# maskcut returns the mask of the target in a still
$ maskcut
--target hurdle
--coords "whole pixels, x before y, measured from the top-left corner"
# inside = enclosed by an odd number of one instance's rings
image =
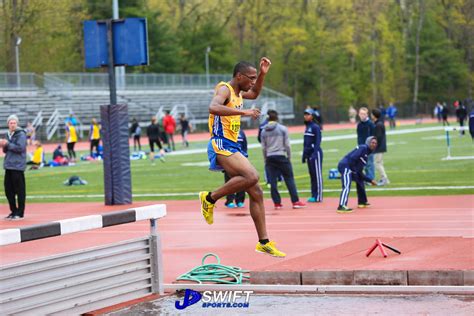
[[[156,220],[166,216],[166,205],[158,204],[99,215],[92,215],[19,228],[0,230],[0,245],[4,246],[94,229],[102,228],[144,220],[150,220],[150,232],[149,236],[47,257],[7,265],[0,268],[0,311],[4,314],[40,315],[51,314],[76,315],[154,294],[164,294],[161,241]]]
[[[444,159],[443,157],[442,160],[459,160],[474,159],[474,156],[451,156],[451,149],[450,132],[455,131],[468,131],[468,127],[466,126],[461,127],[459,126],[454,126],[452,127],[445,127],[447,146],[447,155]]]

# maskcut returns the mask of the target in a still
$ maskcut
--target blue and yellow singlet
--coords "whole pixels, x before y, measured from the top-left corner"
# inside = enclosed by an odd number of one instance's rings
[[[239,135],[241,115],[226,116],[222,116],[211,114],[209,116],[209,130],[212,138],[214,137],[225,138],[234,142],[237,142],[238,135]],[[241,95],[236,95],[232,87],[229,83],[221,82],[216,85],[215,91],[215,95],[219,88],[224,85],[228,87],[230,91],[230,97],[229,102],[225,106],[232,108],[241,109],[243,105],[243,99]]]

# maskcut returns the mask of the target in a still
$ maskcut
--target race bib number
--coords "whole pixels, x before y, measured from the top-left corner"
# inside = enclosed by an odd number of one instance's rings
[[[240,131],[240,120],[231,120],[230,127],[231,131],[237,133]]]

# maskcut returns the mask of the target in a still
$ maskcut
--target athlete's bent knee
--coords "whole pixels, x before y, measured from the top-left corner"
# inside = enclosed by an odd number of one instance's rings
[[[248,184],[248,187],[251,187],[257,184],[259,180],[259,176],[258,173],[254,172],[249,172],[248,174],[244,176]]]

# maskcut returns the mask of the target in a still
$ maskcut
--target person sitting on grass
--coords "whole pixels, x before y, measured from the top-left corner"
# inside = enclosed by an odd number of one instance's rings
[[[377,184],[374,179],[368,177],[362,172],[367,162],[367,157],[377,148],[377,138],[371,136],[366,139],[365,145],[360,145],[346,155],[338,164],[338,169],[341,175],[342,189],[340,197],[339,206],[336,211],[339,213],[348,213],[352,212],[352,209],[347,207],[347,204],[352,181],[356,182],[357,193],[358,197],[358,208],[365,208],[370,206],[367,199],[364,181],[370,182],[373,186]]]
[[[44,150],[40,141],[36,141],[35,144],[36,148],[32,156],[31,161],[27,162],[28,165],[32,165],[30,169],[30,170],[34,169],[38,169],[44,166]]]
[[[54,150],[53,155],[53,162],[57,165],[59,166],[68,165],[69,162],[67,157],[64,156],[61,145],[58,145],[56,149]]]

